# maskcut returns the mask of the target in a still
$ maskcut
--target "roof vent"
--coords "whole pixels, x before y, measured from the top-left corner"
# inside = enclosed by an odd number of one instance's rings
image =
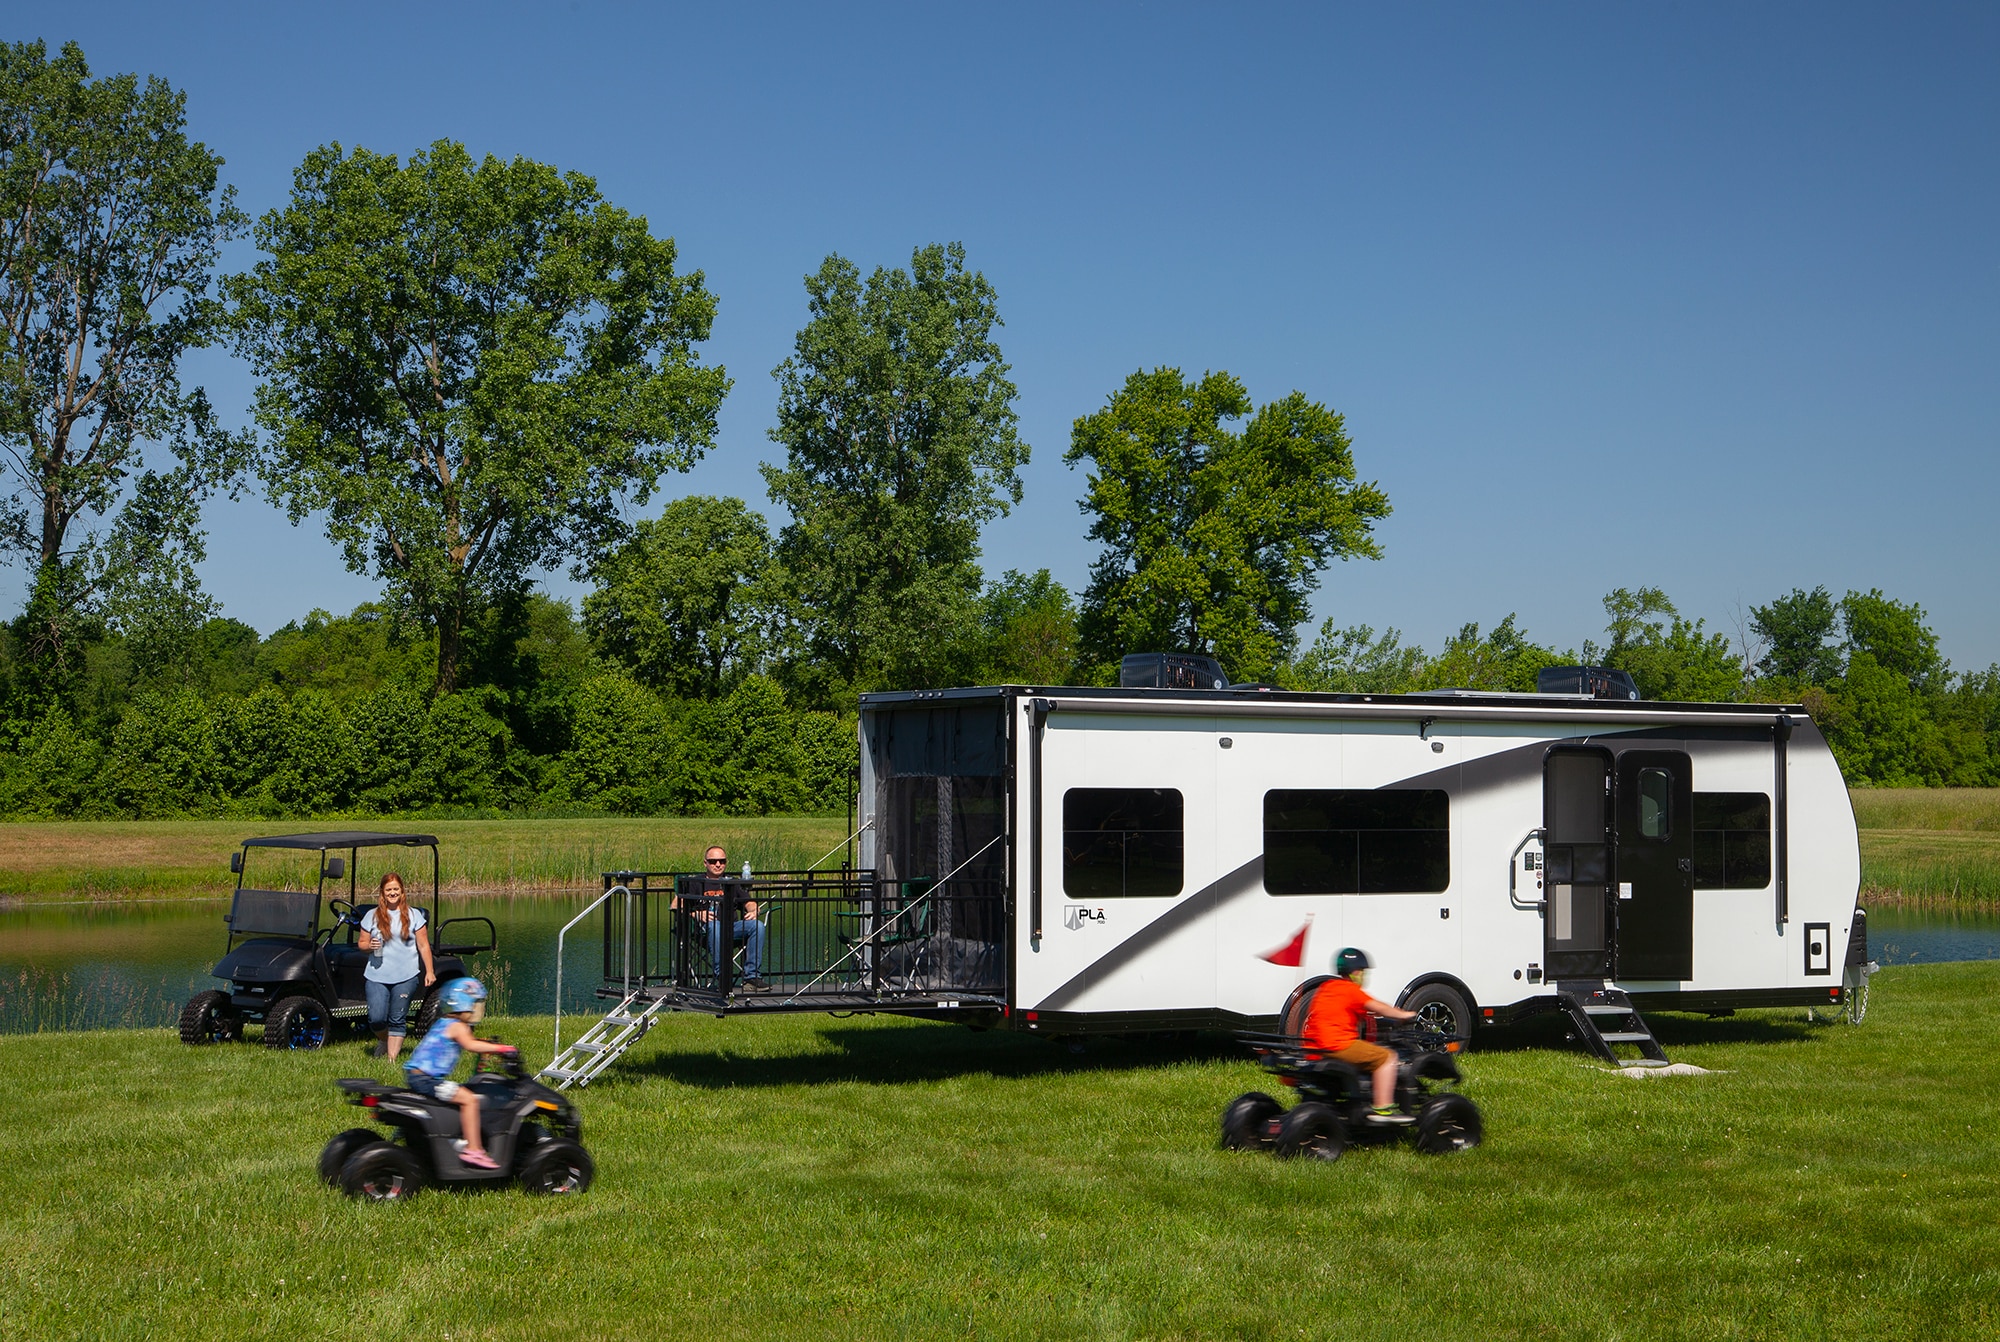
[[[1638,700],[1642,697],[1629,673],[1621,670],[1589,666],[1559,666],[1542,668],[1537,675],[1537,693],[1582,695],[1600,699]]]
[[[1139,653],[1126,655],[1120,660],[1120,688],[1153,688],[1194,690],[1227,689],[1229,684],[1217,660],[1207,655],[1174,653]]]

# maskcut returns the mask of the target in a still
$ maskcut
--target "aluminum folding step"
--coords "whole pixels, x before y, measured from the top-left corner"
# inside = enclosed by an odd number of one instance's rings
[[[566,1047],[537,1076],[555,1088],[585,1087],[643,1037],[669,1002],[665,995],[648,998],[643,987],[630,993]]]
[[[1603,1061],[1621,1068],[1666,1066],[1670,1061],[1646,1022],[1623,991],[1600,981],[1562,981],[1558,985],[1557,1001],[1576,1025],[1579,1039]],[[1621,1057],[1616,1050],[1617,1044],[1637,1048],[1640,1058]],[[1599,1024],[1616,1022],[1607,1030]]]

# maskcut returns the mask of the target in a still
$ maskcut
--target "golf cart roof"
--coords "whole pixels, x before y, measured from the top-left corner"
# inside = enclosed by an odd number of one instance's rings
[[[330,832],[248,838],[242,842],[244,847],[268,847],[306,850],[347,849],[378,846],[436,846],[438,841],[433,835],[359,831],[336,831]]]

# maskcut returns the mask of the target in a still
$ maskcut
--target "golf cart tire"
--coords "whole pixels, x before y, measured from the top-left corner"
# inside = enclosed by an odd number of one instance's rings
[[[1483,1138],[1483,1118],[1471,1100],[1460,1094],[1448,1094],[1435,1097],[1426,1103],[1417,1115],[1414,1127],[1414,1142],[1418,1151],[1427,1154],[1446,1154],[1477,1146]]]
[[[324,1046],[330,1033],[331,1020],[324,1006],[313,997],[293,996],[280,1000],[267,1016],[264,1028],[264,1043],[270,1049],[317,1049]]]
[[[522,1160],[518,1177],[523,1190],[532,1195],[545,1196],[577,1194],[587,1191],[594,1177],[594,1162],[582,1145],[565,1137],[537,1143]]]
[[[1462,993],[1448,983],[1435,981],[1422,985],[1410,993],[1402,1005],[1443,1034],[1470,1040],[1474,1022],[1470,1004]]]
[[[428,1033],[435,1025],[439,1015],[442,993],[444,984],[442,980],[426,993],[412,1023],[410,1032],[412,1037],[420,1037]]]
[[[1268,1151],[1274,1143],[1269,1123],[1284,1111],[1282,1105],[1270,1095],[1260,1092],[1251,1092],[1238,1097],[1226,1106],[1221,1121],[1221,1144],[1224,1150]]]
[[[1279,1159],[1307,1158],[1330,1162],[1340,1158],[1346,1143],[1345,1131],[1335,1110],[1329,1105],[1309,1101],[1296,1106],[1281,1118],[1273,1151]]]
[[[362,1148],[381,1141],[381,1135],[374,1129],[354,1128],[340,1133],[331,1139],[323,1149],[319,1164],[319,1175],[323,1182],[334,1187],[340,1186],[344,1170],[351,1157]]]
[[[378,1139],[354,1152],[348,1159],[340,1174],[339,1185],[349,1197],[379,1202],[407,1202],[415,1199],[423,1186],[422,1170],[416,1158],[403,1147]]]
[[[229,1004],[229,994],[216,990],[205,990],[194,995],[185,1005],[179,1019],[180,1041],[189,1046],[240,1040],[243,1022]]]

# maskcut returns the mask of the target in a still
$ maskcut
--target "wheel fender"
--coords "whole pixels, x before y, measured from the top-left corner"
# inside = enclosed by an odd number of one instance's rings
[[[1454,975],[1442,972],[1432,972],[1421,975],[1409,983],[1395,1001],[1397,1006],[1402,1007],[1422,988],[1432,984],[1439,984],[1450,988],[1461,996],[1466,1002],[1474,1024],[1484,1023],[1479,1002],[1467,985]]]

